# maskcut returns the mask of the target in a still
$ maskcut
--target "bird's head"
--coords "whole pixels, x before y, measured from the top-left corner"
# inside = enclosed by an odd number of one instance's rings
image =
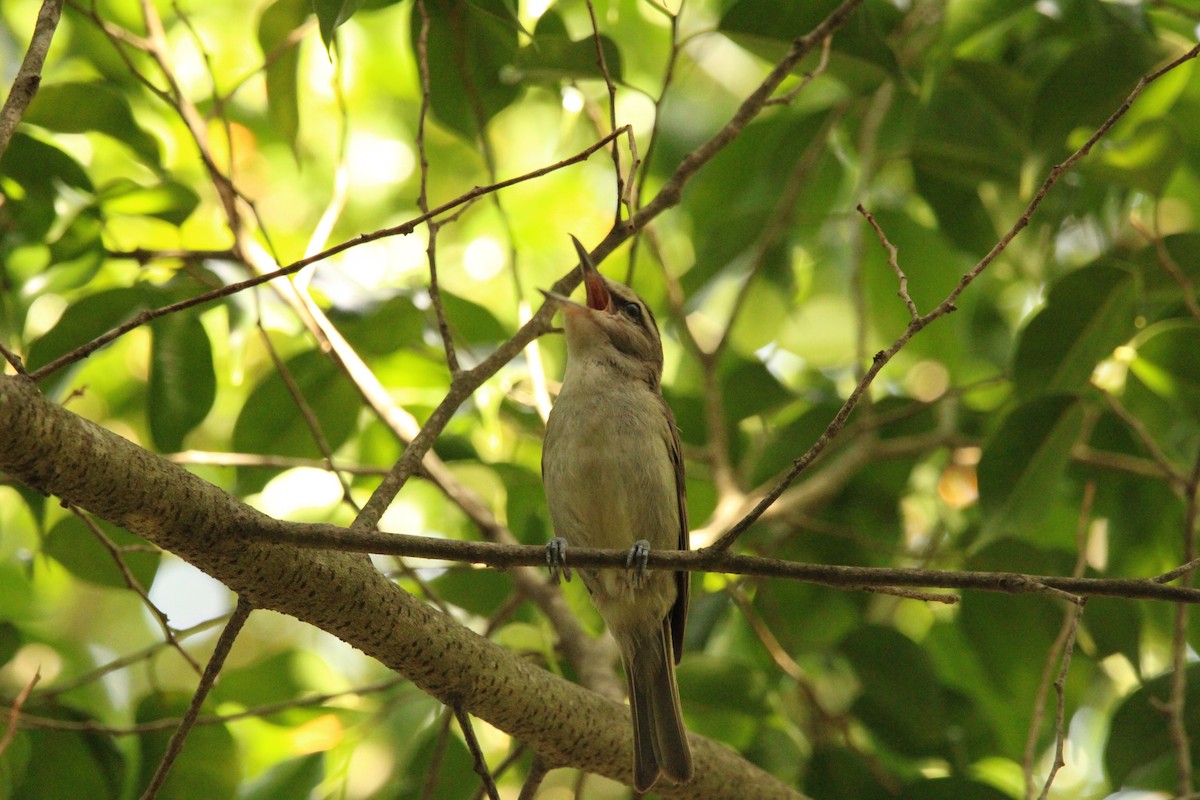
[[[587,250],[572,236],[580,262],[586,294],[586,304],[580,304],[564,296],[548,292],[542,292],[563,311],[569,358],[595,360],[608,365],[629,376],[646,380],[654,387],[658,388],[663,366],[662,344],[654,316],[639,296],[627,286],[607,279],[598,272]]]

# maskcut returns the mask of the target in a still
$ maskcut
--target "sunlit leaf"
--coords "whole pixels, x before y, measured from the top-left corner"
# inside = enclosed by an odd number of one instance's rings
[[[249,395],[234,425],[232,444],[239,452],[318,458],[322,456],[313,432],[282,377],[276,372],[269,372]],[[317,351],[307,351],[287,361],[285,365],[301,395],[310,407],[330,447],[337,450],[355,428],[362,401],[357,391],[328,357]],[[261,486],[271,474],[261,468],[246,468],[239,471],[239,479],[249,487]]]
[[[155,138],[138,125],[126,96],[104,83],[103,82],[42,84],[24,115],[24,121],[63,133],[78,133],[95,132],[104,134],[126,145],[150,165],[157,165],[160,159],[159,144]]]
[[[196,208],[199,203],[199,197],[193,189],[172,179],[165,179],[156,185],[144,186],[128,179],[121,179],[101,187],[96,197],[107,214],[118,214],[155,217],[175,225],[182,225]]]
[[[239,800],[291,800],[298,798],[310,797],[325,778],[324,755],[319,752],[283,761],[273,766],[255,780],[243,791],[238,794]]]
[[[275,0],[263,10],[259,18],[257,36],[259,47],[267,61],[265,70],[268,107],[275,129],[294,149],[299,128],[298,87],[297,78],[300,50],[298,43],[287,46],[286,41],[306,20],[315,7],[318,14],[329,11],[329,3],[306,0]],[[328,48],[333,25],[327,26],[327,19],[319,16],[322,38]]]
[[[524,77],[534,81],[547,81],[556,83],[568,79],[603,78],[604,74],[599,67],[595,41],[591,36],[573,41],[569,36],[559,14],[552,8],[539,19],[532,41],[519,50],[516,64]],[[608,77],[614,81],[622,80],[622,61],[616,42],[610,37],[602,34],[599,38]]]
[[[132,317],[138,312],[150,306],[151,294],[139,287],[113,289],[86,296],[67,308],[54,326],[32,344],[27,361],[31,370],[41,367],[82,346]],[[59,373],[49,379],[46,385],[57,388],[65,379],[65,374]]]

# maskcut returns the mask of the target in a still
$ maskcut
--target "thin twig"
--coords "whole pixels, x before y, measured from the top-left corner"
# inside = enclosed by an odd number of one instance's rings
[[[9,710],[7,727],[0,739],[0,756],[4,753],[14,738],[18,729],[22,709],[40,678],[40,666],[38,666],[28,681],[14,700]]]
[[[707,548],[689,551],[655,549],[646,556],[649,569],[720,572],[782,578],[856,590],[866,587],[932,587],[948,589],[970,589],[1016,594],[1052,594],[1072,601],[1078,596],[1106,596],[1193,603],[1200,603],[1200,589],[1167,585],[1151,579],[1097,578],[1028,575],[1023,573],[870,567],[816,564],[742,555]],[[289,544],[302,547],[486,564],[493,567],[545,566],[545,548],[540,546],[446,539],[434,537],[348,529],[325,523],[279,523],[267,528],[244,532],[248,540]],[[626,568],[628,554],[625,550],[573,547],[568,554],[572,567]]]
[[[386,691],[404,682],[404,678],[397,676],[381,682],[340,692],[309,696],[252,707],[235,713],[198,715],[192,726],[223,725],[247,719],[257,719],[296,709],[323,705],[342,698]],[[21,728],[96,733],[112,736],[124,736],[139,735],[178,728],[182,721],[180,718],[165,718],[127,726],[110,726],[91,721],[66,720],[22,715]]]
[[[898,250],[890,241],[873,215],[861,204],[861,203],[856,206],[856,210],[862,215],[871,226],[880,242],[888,254],[887,263],[897,277],[899,286],[898,295],[904,302],[909,311],[911,319],[915,320],[920,318],[920,314],[915,303],[908,292],[908,279],[898,262]]]
[[[170,625],[166,614],[153,603],[148,593],[125,562],[120,550],[91,516],[72,504],[69,509],[88,529],[102,546],[108,551],[128,588],[136,593],[155,619],[163,633],[167,644],[177,651],[198,675],[202,673],[202,669],[192,655],[185,650],[176,638],[176,634]]]
[[[201,707],[222,668],[235,640],[242,629],[254,606],[248,601],[239,597],[236,607],[217,642],[216,646],[184,716],[169,741],[166,750],[140,800],[154,800],[164,783],[173,763],[178,756],[198,716]]]
[[[548,765],[539,757],[535,755],[523,782],[518,800],[534,800],[541,785],[549,771]],[[574,797],[581,797],[578,793]]]
[[[0,113],[0,158],[3,156],[20,121],[40,86],[42,69],[61,15],[63,0],[43,0],[29,45]]]
[[[603,76],[609,97],[609,130],[617,130],[616,113],[616,88],[609,71],[603,48],[594,6],[592,0],[586,0],[591,26],[597,66]],[[614,228],[621,223],[621,205],[626,196],[620,162],[619,151],[614,141],[612,149],[612,157],[616,184],[614,216]],[[633,180],[633,172],[629,179]]]
[[[437,783],[441,770],[441,764],[450,735],[450,723],[453,718],[451,709],[447,707],[443,711],[439,725],[439,734],[432,753],[420,795],[421,800],[433,800],[436,796]]]
[[[1064,766],[1063,745],[1065,738],[1063,704],[1063,684],[1083,609],[1083,599],[1077,599],[1068,608],[1055,641],[1049,649],[1035,696],[1033,713],[1030,721],[1022,763],[1028,800],[1032,800],[1035,792],[1034,765],[1037,744],[1045,712],[1045,706],[1050,686],[1054,685],[1057,695],[1055,735],[1056,743],[1055,760],[1043,786],[1040,798],[1044,799],[1059,769]],[[1080,577],[1086,568],[1087,532],[1094,503],[1096,487],[1095,482],[1089,482],[1085,487],[1076,529],[1076,561],[1073,572],[1074,577]],[[1057,679],[1052,683],[1055,665],[1061,656],[1062,660]]]
[[[453,704],[453,711],[463,734],[469,750],[472,756],[474,768],[490,800],[500,800],[495,781],[488,767],[472,725],[469,713],[459,704]]]

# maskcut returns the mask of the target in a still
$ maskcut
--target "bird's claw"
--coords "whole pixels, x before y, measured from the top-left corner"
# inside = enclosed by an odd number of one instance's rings
[[[634,586],[639,589],[645,585],[648,558],[651,548],[650,544],[645,538],[635,542],[629,552],[626,559],[626,566],[630,570]]]
[[[546,560],[549,570],[551,580],[557,584],[562,578],[569,582],[573,576],[570,567],[566,565],[566,559],[567,541],[560,536],[550,539],[546,546]]]

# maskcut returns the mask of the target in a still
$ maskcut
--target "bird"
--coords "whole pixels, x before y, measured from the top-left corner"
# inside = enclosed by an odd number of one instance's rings
[[[688,572],[646,569],[650,549],[688,550],[689,540],[683,460],[675,419],[661,392],[663,349],[655,318],[643,300],[629,287],[603,277],[578,239],[571,235],[580,262],[587,299],[583,305],[553,292],[542,292],[562,313],[568,355],[561,388],[547,421],[542,458],[543,481],[555,537],[546,546],[552,577],[571,577],[565,561],[568,546],[628,549],[627,569],[579,569],[592,601],[618,644],[627,681],[633,729],[634,787],[640,793],[649,790],[662,775],[681,785],[693,777],[693,762],[682,717],[675,667],[682,653],[689,592]]]

